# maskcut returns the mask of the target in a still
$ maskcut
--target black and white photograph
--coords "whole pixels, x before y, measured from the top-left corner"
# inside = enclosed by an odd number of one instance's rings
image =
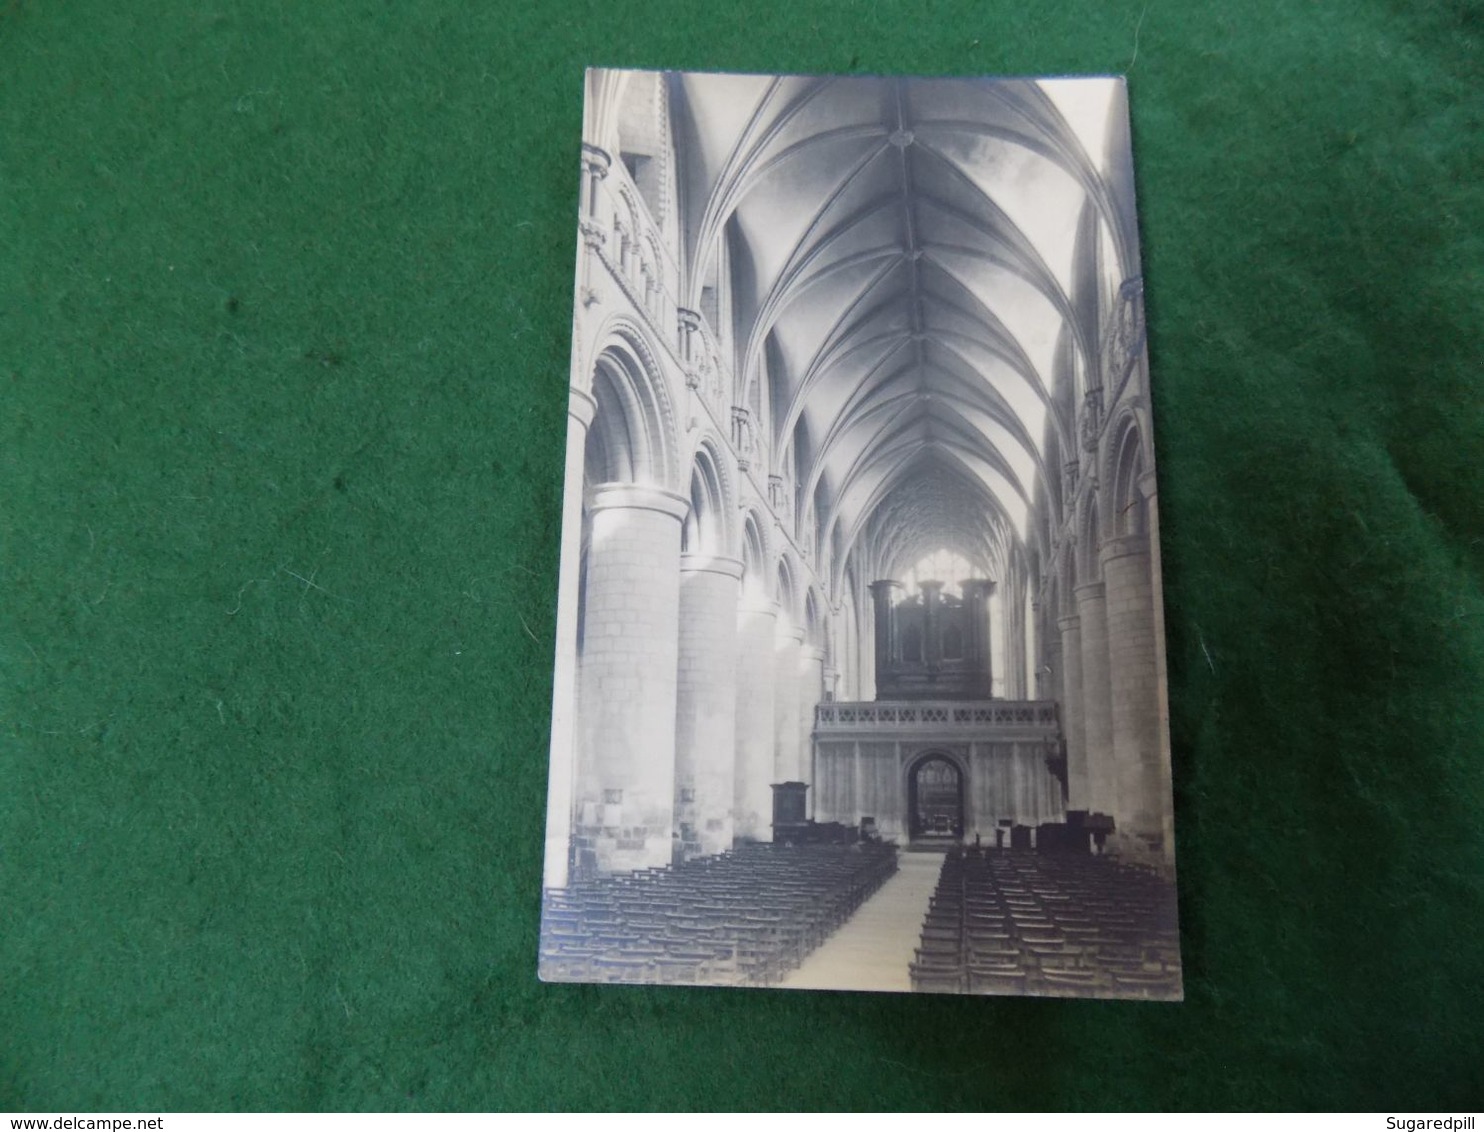
[[[549,981],[1178,1000],[1182,997],[1154,445],[1126,82],[1116,77],[933,78],[736,75],[594,69],[586,73],[546,836],[539,974]]]

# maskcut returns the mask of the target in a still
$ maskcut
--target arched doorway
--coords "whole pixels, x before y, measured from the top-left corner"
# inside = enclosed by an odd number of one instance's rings
[[[932,839],[955,840],[962,837],[964,826],[964,785],[962,772],[952,760],[941,754],[929,754],[913,764],[908,773],[909,835],[914,840]]]

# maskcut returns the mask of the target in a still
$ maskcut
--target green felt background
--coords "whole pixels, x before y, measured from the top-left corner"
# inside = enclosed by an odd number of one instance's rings
[[[0,11],[0,662],[0,1109],[670,1107],[1479,1107],[1484,1080],[1484,249],[1480,3],[1108,2],[525,3],[11,0]],[[534,976],[583,65],[590,63],[704,69],[961,73],[1129,72],[1143,223],[1159,443],[1187,1003],[1170,1005],[542,986]]]

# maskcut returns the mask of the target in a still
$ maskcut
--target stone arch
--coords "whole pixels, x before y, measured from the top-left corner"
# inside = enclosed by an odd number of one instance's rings
[[[1110,485],[1109,498],[1112,513],[1109,517],[1108,527],[1113,537],[1142,534],[1146,529],[1145,501],[1139,483],[1147,465],[1139,423],[1135,412],[1130,410],[1120,418],[1111,434],[1115,439],[1108,449],[1109,464],[1106,482]]]
[[[644,332],[625,318],[612,319],[598,340],[602,343],[589,370],[590,392],[597,406],[587,439],[586,478],[589,483],[628,482],[675,490],[679,486],[676,415],[657,355]]]
[[[904,826],[912,838],[931,837],[962,837],[969,820],[969,799],[972,795],[968,763],[960,753],[941,747],[933,747],[915,753],[904,762],[902,795],[908,805]],[[948,828],[924,828],[922,817],[925,800],[920,793],[922,786],[919,780],[924,771],[932,770],[936,763],[946,764],[956,776],[956,803],[949,812],[941,816],[948,818]],[[935,812],[931,816],[936,816],[937,806],[927,807]]]
[[[615,223],[622,231],[629,241],[631,246],[637,250],[642,226],[639,209],[634,196],[626,187],[620,186],[617,193],[622,209],[615,218]],[[618,254],[617,248],[614,254]]]
[[[810,585],[805,590],[801,625],[805,633],[805,643],[828,650],[826,640],[826,619],[825,608],[814,586]]]
[[[1099,551],[1101,542],[1097,492],[1088,492],[1081,501],[1078,519],[1077,536],[1074,546],[1076,551],[1078,580],[1082,584],[1099,581],[1100,575]]]
[[[743,564],[742,587],[743,596],[758,601],[770,599],[773,595],[766,568],[769,559],[766,534],[767,527],[756,509],[749,507],[744,511],[741,524],[739,556]]]
[[[687,553],[700,553],[730,556],[736,543],[735,516],[731,487],[725,460],[718,455],[720,448],[712,438],[705,438],[697,447],[692,459],[689,492],[691,506],[682,529],[682,550]]]
[[[707,423],[702,426],[700,438],[696,445],[696,457],[705,450],[715,470],[726,512],[727,541],[723,553],[738,556],[740,547],[743,479],[737,469],[737,463],[731,447],[714,427]]]
[[[649,259],[656,286],[663,292],[666,258],[658,237],[652,232],[647,234],[643,242]]]
[[[1051,647],[1056,639],[1057,621],[1063,614],[1063,588],[1060,574],[1054,574],[1047,578],[1041,601],[1041,620],[1046,639],[1046,644]]]
[[[693,465],[688,494],[690,505],[682,525],[681,548],[682,554],[715,554],[725,542],[719,487],[704,458],[699,458]]]
[[[777,561],[775,599],[778,603],[780,625],[785,624],[794,627],[802,626],[802,608],[799,598],[799,587],[797,583],[797,572],[791,563],[787,554],[780,554]]]

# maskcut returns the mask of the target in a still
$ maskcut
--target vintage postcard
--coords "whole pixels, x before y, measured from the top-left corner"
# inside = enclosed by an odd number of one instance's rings
[[[1168,999],[1181,998],[1157,496],[1126,86],[1120,78],[1012,79],[770,76],[590,70],[586,83],[546,849],[539,974],[546,980]]]

